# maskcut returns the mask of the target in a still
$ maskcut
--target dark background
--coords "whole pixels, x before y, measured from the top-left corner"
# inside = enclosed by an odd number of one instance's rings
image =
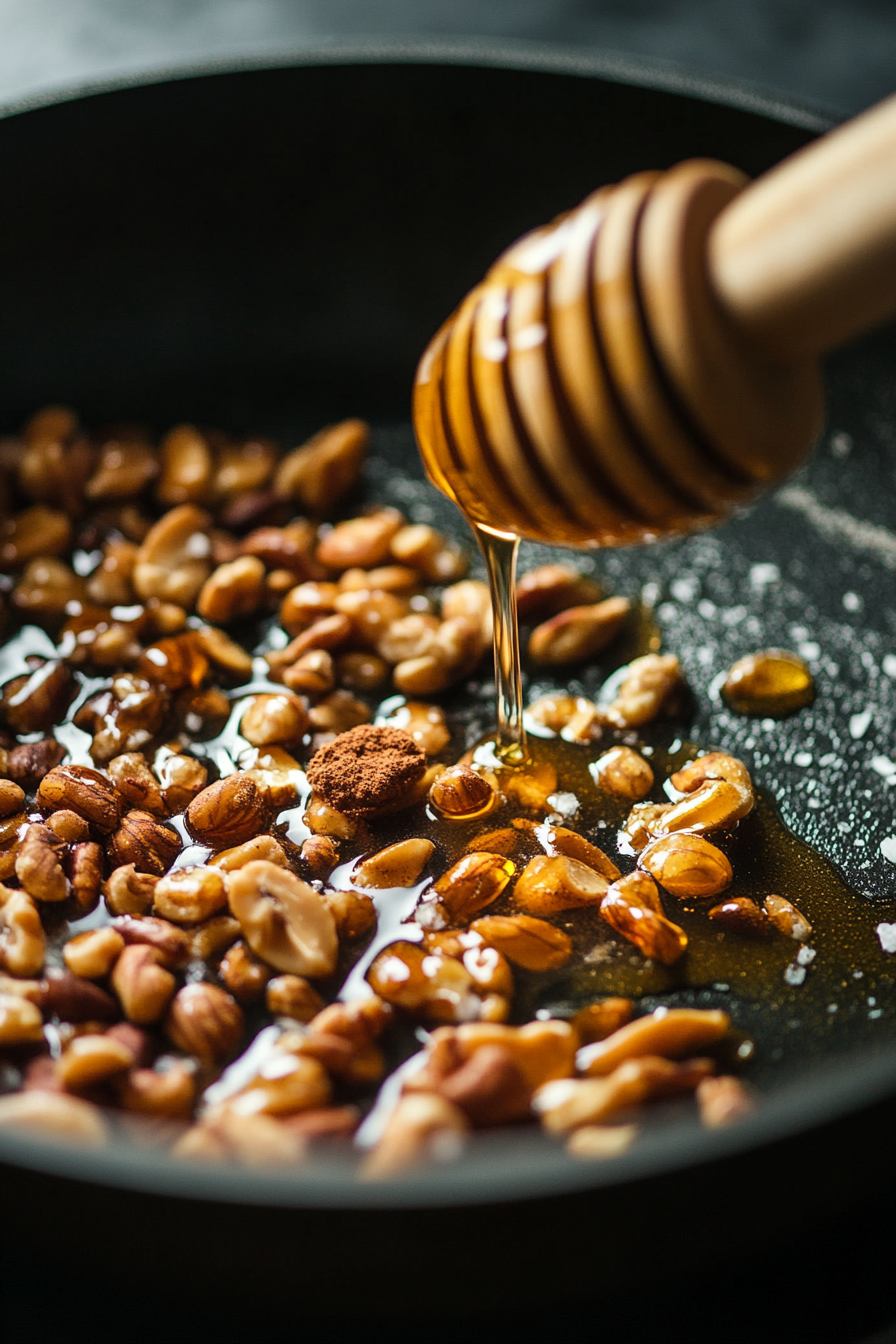
[[[0,0],[0,103],[40,102],[61,89],[193,64],[270,61],[312,49],[337,49],[367,38],[454,39],[462,52],[495,41],[613,53],[665,63],[698,75],[726,75],[849,116],[896,89],[896,3],[881,0],[508,0]],[[331,1316],[310,1318],[297,1266],[297,1300],[288,1317],[265,1301],[246,1302],[239,1293],[239,1266],[235,1264],[233,1301],[200,1305],[191,1290],[189,1264],[173,1297],[170,1284],[137,1294],[122,1281],[84,1285],[76,1270],[81,1256],[102,1260],[102,1246],[72,1248],[72,1273],[48,1281],[40,1272],[40,1245],[32,1246],[34,1274],[12,1276],[0,1265],[0,1335],[11,1343],[156,1338],[229,1341],[312,1336],[322,1344],[345,1340],[521,1340],[692,1341],[784,1341],[842,1344],[894,1344],[892,1210],[874,1207],[849,1227],[821,1231],[788,1251],[777,1246],[769,1259],[758,1245],[753,1262],[714,1272],[658,1294],[651,1287],[650,1261],[662,1248],[648,1239],[632,1252],[645,1258],[644,1292],[630,1302],[609,1301],[597,1290],[587,1313],[559,1303],[548,1319],[467,1320],[457,1314],[463,1285],[451,1285],[450,1266],[433,1266],[433,1314],[417,1323],[361,1320],[340,1324],[335,1302]],[[783,1291],[769,1298],[767,1285],[777,1279]],[[496,1273],[513,1273],[497,1256]],[[595,1229],[571,1229],[571,1235],[587,1235]],[[645,1210],[645,1227],[658,1213]]]

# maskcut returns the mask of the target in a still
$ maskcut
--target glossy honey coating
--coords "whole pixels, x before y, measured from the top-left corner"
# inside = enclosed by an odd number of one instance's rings
[[[821,420],[815,373],[802,365],[770,374],[754,352],[740,345],[715,308],[700,259],[712,218],[742,189],[745,178],[725,165],[696,160],[665,173],[642,173],[592,194],[578,208],[524,237],[503,254],[431,341],[418,367],[414,397],[414,426],[429,478],[475,522],[550,543],[589,546],[623,545],[708,526],[792,470],[811,448]],[[721,351],[729,371],[721,386],[712,371]]]

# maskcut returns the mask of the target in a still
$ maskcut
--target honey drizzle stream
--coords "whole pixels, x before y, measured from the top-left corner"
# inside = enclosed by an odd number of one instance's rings
[[[510,767],[526,764],[528,754],[523,714],[519,628],[516,605],[516,571],[520,538],[515,534],[500,531],[476,522],[475,529],[486,567],[491,591],[494,626],[494,645],[497,715],[496,754],[502,763]]]

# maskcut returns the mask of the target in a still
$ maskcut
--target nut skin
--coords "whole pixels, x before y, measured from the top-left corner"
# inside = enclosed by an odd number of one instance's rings
[[[186,965],[191,955],[191,936],[189,932],[164,919],[151,916],[141,917],[123,916],[115,921],[113,926],[127,945],[148,945],[157,952],[160,963],[169,969],[179,969]]]
[[[455,765],[444,772],[434,782],[429,793],[429,802],[445,819],[468,820],[485,814],[493,808],[497,800],[497,790],[486,777],[466,765]]]
[[[196,1057],[207,1066],[223,1063],[237,1051],[245,1026],[242,1010],[231,995],[214,985],[198,983],[189,985],[178,991],[171,1004],[164,1022],[165,1033],[177,1048]]]
[[[183,812],[207,784],[208,771],[196,758],[186,754],[174,753],[158,764],[157,768],[164,806],[164,815],[172,816]]]
[[[175,977],[160,964],[161,955],[155,948],[145,944],[133,944],[123,949],[112,972],[111,983],[119,999],[123,1011],[128,1020],[138,1025],[150,1025],[162,1019],[176,989]]]
[[[501,952],[511,963],[532,971],[543,971],[557,969],[566,964],[572,955],[573,943],[566,933],[545,921],[524,915],[510,916],[487,916],[474,921],[470,926],[470,931],[479,935],[485,943]]]
[[[154,893],[154,909],[156,914],[175,923],[191,925],[202,922],[218,912],[226,905],[227,897],[223,874],[216,868],[203,864],[178,869],[160,878]]]
[[[103,851],[98,843],[90,841],[73,844],[65,859],[64,865],[71,887],[71,893],[81,916],[91,913],[98,904],[102,886],[103,870]]]
[[[68,667],[62,662],[46,661],[30,673],[15,678],[5,684],[0,692],[0,711],[10,729],[18,735],[49,731],[53,725],[61,720],[76,691],[76,684]]]
[[[231,946],[221,961],[219,972],[226,987],[239,1003],[248,1004],[261,999],[265,992],[265,988],[272,975],[271,971],[252,954],[245,943],[241,940]]]
[[[679,960],[686,950],[688,941],[684,931],[666,918],[662,910],[655,882],[647,873],[636,871],[622,877],[610,885],[600,907],[601,917],[617,932],[638,948],[645,956],[669,966]]]
[[[138,871],[160,876],[168,869],[182,847],[181,838],[173,828],[161,822],[149,813],[134,809],[126,814],[117,830],[109,839],[108,850],[110,860],[114,866],[133,864]]]
[[[129,806],[162,818],[168,815],[159,784],[142,753],[133,752],[120,755],[110,760],[106,768],[109,777]]]
[[[308,726],[308,714],[304,703],[299,696],[287,691],[274,694],[255,695],[249,702],[240,722],[240,734],[254,746],[275,746],[291,747],[300,744]]]
[[[715,923],[743,937],[763,939],[771,935],[773,926],[766,912],[747,896],[730,898],[711,908],[707,915]]]
[[[618,746],[601,755],[591,768],[592,775],[601,786],[616,796],[636,802],[644,798],[653,786],[654,774],[649,764],[640,754],[625,746]]]
[[[50,812],[63,808],[79,814],[99,833],[105,835],[115,830],[121,821],[123,801],[117,789],[104,775],[88,767],[77,765],[62,765],[54,768],[42,779],[37,794],[37,804],[43,811]]]
[[[45,776],[61,763],[65,755],[65,748],[51,736],[34,743],[21,744],[13,748],[9,754],[9,777],[29,793],[36,790]]]
[[[90,981],[67,970],[48,969],[42,982],[39,1006],[46,1017],[56,1016],[63,1021],[74,1023],[91,1022],[112,1022],[119,1016],[118,1006],[110,994]]]
[[[225,777],[209,786],[196,796],[190,804],[185,814],[186,825],[191,835],[199,842],[215,850],[237,846],[268,830],[271,819],[270,809],[264,794],[254,781],[241,774]]]
[[[265,999],[267,1010],[276,1016],[288,1017],[303,1023],[309,1023],[324,1007],[324,1000],[304,977],[292,975],[279,975],[268,981],[265,992]]]
[[[441,1081],[437,1089],[439,1095],[460,1108],[476,1128],[513,1123],[528,1118],[531,1098],[531,1091],[511,1052],[501,1045],[485,1045]]]

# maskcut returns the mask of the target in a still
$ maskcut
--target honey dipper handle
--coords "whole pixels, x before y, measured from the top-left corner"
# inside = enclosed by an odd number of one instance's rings
[[[770,354],[789,361],[823,353],[896,314],[896,99],[895,95],[783,161],[750,186],[721,212],[710,234],[708,259],[711,282],[722,305],[739,329]]]

